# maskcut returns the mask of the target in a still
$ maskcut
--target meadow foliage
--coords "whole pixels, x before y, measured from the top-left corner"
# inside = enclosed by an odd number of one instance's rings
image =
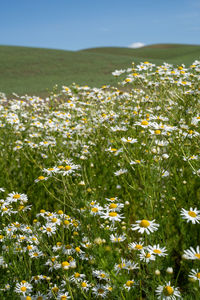
[[[56,86],[47,98],[13,95],[13,99],[8,101],[5,94],[0,95],[0,139],[1,143],[0,160],[1,173],[0,180],[0,250],[0,299],[22,299],[26,300],[59,299],[168,299],[200,299],[200,247],[199,234],[200,212],[200,152],[199,148],[200,126],[200,61],[196,60],[188,69],[185,65],[175,66],[164,62],[160,67],[146,61],[137,65],[133,64],[127,69],[117,70],[112,73],[120,83],[118,88],[107,85],[97,88],[76,85],[64,86],[60,92]]]

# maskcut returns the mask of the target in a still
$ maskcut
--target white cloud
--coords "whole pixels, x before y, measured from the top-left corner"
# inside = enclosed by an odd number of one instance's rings
[[[135,42],[133,43],[127,47],[131,48],[140,48],[144,46],[145,46],[145,44],[141,42]]]

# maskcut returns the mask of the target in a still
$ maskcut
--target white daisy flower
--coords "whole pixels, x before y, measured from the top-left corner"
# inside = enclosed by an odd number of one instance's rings
[[[69,292],[59,292],[57,296],[57,300],[60,300],[71,299],[70,295],[69,297]]]
[[[108,220],[113,222],[117,221],[121,221],[122,218],[125,218],[123,216],[115,211],[107,211],[106,213],[102,213],[101,218],[108,219]]]
[[[149,234],[157,230],[158,230],[159,224],[156,224],[154,221],[156,220],[151,221],[143,219],[144,220],[139,220],[135,222],[137,223],[132,225],[132,230],[138,230],[139,232],[143,234],[144,232],[148,234]]]
[[[115,172],[114,173],[115,176],[119,176],[123,174],[128,172],[128,170],[126,169],[121,169]]]
[[[132,244],[131,242],[128,246],[130,250],[135,250],[139,251],[143,249],[144,242],[138,242],[140,243],[134,242]]]
[[[102,280],[109,281],[110,279],[109,274],[105,272],[102,270],[94,270],[92,273],[94,277],[99,278],[97,279]]]
[[[17,283],[15,288],[15,292],[19,294],[22,294],[24,296],[28,294],[26,293],[29,293],[32,289],[32,285],[29,283],[25,281],[20,282],[22,283]]]
[[[196,282],[197,279],[200,287],[200,273],[199,269],[194,270],[196,269],[192,269],[190,273],[189,274],[189,278],[193,278]]]
[[[129,144],[137,143],[137,139],[132,138],[128,137],[128,138],[123,137],[122,139],[121,137],[121,141],[125,143],[131,143]]]
[[[197,260],[195,259],[200,260],[200,246],[198,246],[197,246],[195,251],[195,249],[191,247],[188,249],[184,251],[184,255],[185,259],[195,260]]]
[[[141,261],[143,261],[147,263],[148,263],[153,260],[155,260],[155,257],[153,253],[152,252],[144,251],[143,248],[140,252],[139,256]]]
[[[102,284],[97,284],[96,286],[92,288],[92,293],[97,297],[102,298],[106,297],[106,296],[109,291],[106,286],[105,286]]]
[[[136,282],[133,280],[127,280],[125,284],[123,286],[127,291],[128,289],[128,291],[136,286]]]
[[[155,255],[161,256],[165,256],[167,255],[166,252],[167,251],[165,247],[161,248],[159,245],[158,243],[158,245],[150,246],[147,247],[147,249],[148,251],[153,253]]]
[[[110,237],[110,239],[112,243],[116,243],[123,242],[126,238],[126,236],[124,235],[117,235],[111,234]]]
[[[187,224],[188,222],[192,222],[192,224],[194,224],[199,223],[200,219],[200,211],[195,208],[194,209],[190,207],[190,211],[189,209],[188,211],[182,208],[181,211],[181,215],[183,219],[187,220]]]
[[[176,288],[170,285],[170,282],[169,282],[164,285],[159,285],[156,290],[156,293],[158,297],[158,299],[163,300],[175,300],[177,298],[181,298],[181,295],[178,289],[179,288]]]

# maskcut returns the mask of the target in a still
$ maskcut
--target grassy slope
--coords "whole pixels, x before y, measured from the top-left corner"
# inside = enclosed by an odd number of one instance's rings
[[[22,94],[46,95],[47,89],[51,89],[55,84],[64,85],[68,85],[74,82],[83,85],[97,86],[98,87],[104,84],[115,84],[116,81],[110,73],[116,69],[129,67],[132,61],[137,63],[146,60],[159,64],[164,61],[179,64],[183,63],[190,64],[196,59],[200,59],[200,46],[180,45],[154,45],[138,49],[122,48],[113,48],[109,47],[88,49],[76,52],[68,51],[45,49],[8,46],[0,46],[0,90],[8,94],[14,92]]]

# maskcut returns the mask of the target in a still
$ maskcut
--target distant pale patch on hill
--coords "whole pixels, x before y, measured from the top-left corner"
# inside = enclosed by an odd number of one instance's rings
[[[131,44],[127,47],[135,49],[137,48],[140,48],[145,46],[145,44],[141,42],[135,42]]]

